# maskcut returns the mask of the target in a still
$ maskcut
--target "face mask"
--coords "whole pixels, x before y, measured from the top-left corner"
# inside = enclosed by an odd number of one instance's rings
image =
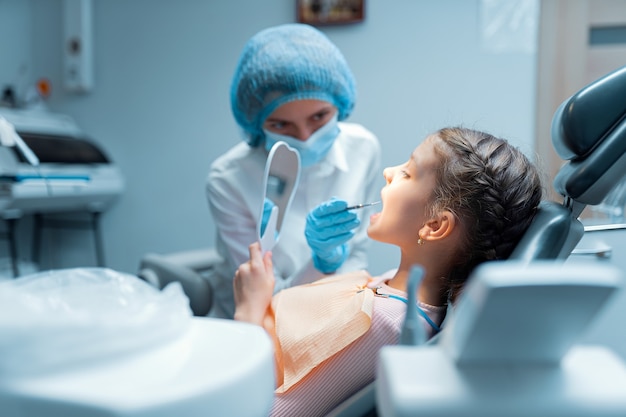
[[[312,166],[322,160],[327,154],[331,148],[340,131],[338,125],[338,116],[336,112],[334,116],[323,126],[316,131],[305,141],[299,140],[290,136],[278,134],[264,129],[265,137],[265,148],[269,151],[275,143],[281,140],[297,150],[300,156],[302,167]]]

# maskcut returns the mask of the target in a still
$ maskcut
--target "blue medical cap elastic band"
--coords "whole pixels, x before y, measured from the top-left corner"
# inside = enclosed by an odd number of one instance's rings
[[[273,111],[281,105],[291,101],[303,99],[315,99],[329,102],[338,108],[338,119],[343,120],[349,116],[354,107],[356,95],[355,81],[344,57],[337,47],[321,32],[311,26],[303,24],[286,24],[263,30],[255,35],[247,42],[241,55],[232,81],[230,94],[232,111],[237,122],[246,133],[246,141],[252,146],[258,146],[264,139],[262,127],[265,120]]]

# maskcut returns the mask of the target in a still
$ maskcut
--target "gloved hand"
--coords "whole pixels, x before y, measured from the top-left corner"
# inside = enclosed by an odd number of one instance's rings
[[[272,210],[275,204],[270,199],[266,198],[265,197],[264,202],[262,216],[260,232],[260,236],[263,236],[266,227]]]
[[[348,206],[347,201],[333,198],[320,204],[307,215],[305,231],[305,235],[308,244],[312,250],[312,255],[314,266],[323,273],[331,273],[337,270],[345,261],[349,254],[347,242],[354,236],[354,229],[360,225],[360,221],[355,213],[350,211],[344,211]]]

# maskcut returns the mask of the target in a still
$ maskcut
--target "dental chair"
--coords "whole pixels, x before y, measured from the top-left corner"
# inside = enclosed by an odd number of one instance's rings
[[[563,198],[563,202],[543,201],[534,219],[507,261],[498,266],[498,272],[508,277],[521,268],[532,268],[535,263],[553,262],[561,267],[583,237],[584,227],[579,217],[587,205],[599,205],[615,186],[626,179],[626,66],[610,73],[588,85],[563,102],[554,114],[551,135],[556,152],[565,162],[554,179],[553,186]],[[419,383],[411,379],[421,379],[419,367],[407,367],[410,361],[395,368],[394,354],[405,355],[404,346],[388,347],[380,359],[384,361],[380,374],[390,372],[391,367],[405,378],[394,381],[392,375],[385,375],[385,386],[377,388],[378,380],[365,387],[330,413],[328,417],[376,416],[380,415],[401,416],[405,398],[394,397],[398,392],[418,395],[421,402],[430,402],[428,395],[423,396],[396,383],[401,381],[414,386]],[[589,278],[590,282],[563,282],[550,282],[551,265],[544,264],[546,286],[521,286],[513,289],[521,295],[531,287],[540,292],[568,288],[580,296],[592,288],[594,279],[603,280],[603,273],[612,276],[610,285],[603,282],[606,297],[618,285],[614,270],[604,271],[596,266]],[[447,333],[463,331],[462,326],[470,326],[466,321],[453,326],[447,325],[454,320],[449,316],[440,335],[428,342],[427,346],[438,346]],[[567,341],[551,359],[553,364],[563,357],[584,327],[580,327],[563,336]],[[421,387],[436,401],[448,398],[445,383],[437,393],[432,386]],[[478,345],[489,353],[489,344],[502,342],[506,337],[496,334],[495,338],[483,337],[483,344]],[[573,321],[580,306],[565,299],[564,307]],[[602,357],[598,363],[607,364],[621,370],[621,362],[611,357]],[[588,323],[602,303],[602,297],[595,308],[590,308],[582,323]],[[519,311],[511,308],[509,312],[523,316],[527,314],[521,307],[533,308],[533,303],[519,305]],[[454,355],[449,355],[444,363],[454,371]],[[433,409],[419,408],[426,415],[437,415]],[[626,409],[619,403],[614,408],[626,416]],[[417,408],[409,408],[407,415],[418,415]],[[482,408],[476,415],[489,415]],[[414,372],[413,376],[406,377],[409,368]],[[551,376],[556,379],[565,377],[556,373]],[[493,336],[496,329],[483,333]],[[540,270],[533,269],[534,274],[542,274]],[[480,306],[472,306],[465,309],[474,310]],[[447,382],[458,382],[456,376]],[[509,411],[499,415],[513,416]],[[621,371],[613,376],[622,378]],[[481,280],[480,275],[471,279]],[[521,340],[515,337],[509,340]],[[501,286],[506,287],[506,281]]]
[[[385,346],[380,353],[376,390],[377,410],[381,417],[436,416],[474,417],[528,417],[532,416],[553,417],[616,417],[626,415],[626,363],[607,347],[577,344],[579,337],[621,285],[623,274],[615,265],[592,262],[571,262],[539,261],[528,263],[508,261],[483,263],[473,273],[438,343],[418,346]]]
[[[552,123],[552,141],[558,155],[567,162],[561,167],[553,182],[554,189],[565,198],[562,204],[551,201],[543,202],[532,224],[519,243],[510,258],[527,262],[540,259],[567,259],[584,234],[584,228],[579,218],[586,206],[600,204],[617,184],[624,180],[626,173],[626,66],[597,80],[579,91],[561,104],[555,113]]]

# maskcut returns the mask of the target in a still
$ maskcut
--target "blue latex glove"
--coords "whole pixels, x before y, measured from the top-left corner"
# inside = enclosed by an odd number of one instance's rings
[[[266,198],[265,197],[263,208],[261,224],[260,232],[260,236],[263,236],[266,227],[270,217],[271,211],[275,204],[270,199]]]
[[[312,255],[314,266],[323,273],[333,273],[345,262],[349,254],[347,242],[354,236],[354,229],[360,225],[360,221],[355,213],[350,211],[344,211],[348,206],[347,201],[333,198],[315,207],[307,216],[305,231],[305,235],[308,244],[312,250]]]

